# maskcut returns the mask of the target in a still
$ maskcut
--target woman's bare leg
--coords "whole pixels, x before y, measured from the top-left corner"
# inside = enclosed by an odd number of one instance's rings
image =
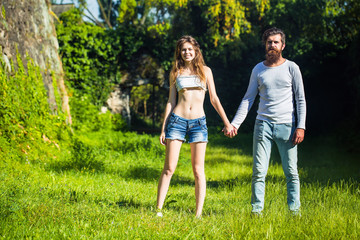
[[[206,183],[204,166],[205,158],[206,147],[207,143],[205,142],[199,142],[195,143],[190,143],[191,149],[191,157],[193,170],[195,181],[195,186],[196,208],[196,217],[200,217],[202,213],[203,206],[206,193]]]
[[[164,166],[163,170],[160,177],[158,186],[157,203],[157,207],[158,209],[162,209],[165,199],[170,183],[171,178],[176,168],[178,161],[180,150],[182,143],[182,141],[177,140],[173,140],[167,139],[166,142],[166,154]]]

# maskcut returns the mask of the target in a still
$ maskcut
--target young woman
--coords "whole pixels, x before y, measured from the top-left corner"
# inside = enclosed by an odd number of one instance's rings
[[[205,114],[203,107],[205,93],[208,88],[211,103],[220,116],[225,126],[225,133],[229,134],[233,131],[236,131],[230,123],[221,104],[216,92],[212,73],[210,68],[206,66],[198,43],[192,36],[184,36],[177,41],[177,45],[175,50],[174,63],[170,75],[170,84],[169,97],[166,106],[164,119],[160,136],[160,143],[166,146],[166,156],[163,170],[159,182],[157,200],[157,216],[163,217],[161,212],[171,179],[177,165],[181,146],[185,140],[185,136],[188,135],[191,151],[191,157],[193,172],[195,180],[196,212],[196,218],[201,216],[206,190],[206,184],[204,168],[205,154],[208,137]],[[176,105],[176,98],[178,94],[178,100]]]

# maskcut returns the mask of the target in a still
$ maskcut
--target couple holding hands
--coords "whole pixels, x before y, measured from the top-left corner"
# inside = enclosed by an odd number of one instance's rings
[[[177,166],[181,146],[187,134],[191,150],[191,159],[195,183],[196,209],[196,218],[201,217],[206,191],[206,183],[204,167],[206,147],[208,140],[208,134],[203,106],[206,91],[208,91],[211,103],[221,118],[224,124],[223,133],[231,138],[237,135],[237,130],[245,119],[258,93],[260,100],[255,123],[253,139],[253,165],[251,205],[253,214],[260,216],[264,207],[265,185],[265,179],[268,169],[272,144],[276,143],[280,154],[287,185],[287,201],[289,209],[295,215],[299,214],[300,206],[300,183],[297,168],[297,145],[303,141],[305,128],[306,105],[302,77],[298,65],[282,57],[282,51],[285,46],[285,33],[279,28],[270,28],[264,32],[262,39],[265,46],[266,59],[255,66],[252,71],[247,91],[244,96],[231,123],[228,119],[217,95],[211,69],[205,65],[203,57],[198,43],[192,36],[184,36],[177,41],[174,57],[174,63],[169,77],[170,85],[169,96],[165,109],[165,114],[160,136],[160,143],[166,146],[166,154],[164,167],[159,180],[157,199],[157,216],[162,217],[162,209],[172,176]]]

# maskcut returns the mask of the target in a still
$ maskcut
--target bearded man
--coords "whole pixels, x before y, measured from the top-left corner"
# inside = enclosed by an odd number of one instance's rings
[[[300,215],[300,184],[297,166],[297,145],[303,141],[305,129],[306,104],[302,76],[298,65],[291,61],[283,58],[282,52],[285,47],[285,34],[281,29],[275,28],[271,28],[264,32],[262,40],[265,45],[266,55],[266,60],[256,65],[253,69],[247,91],[239,106],[235,116],[231,123],[237,130],[243,122],[249,111],[258,93],[260,98],[254,130],[253,141],[253,160],[252,193],[251,201],[252,207],[252,213],[260,216],[264,208],[265,188],[265,179],[269,165],[270,156],[272,145],[275,143],[278,147],[287,184],[287,202],[290,212],[295,215]],[[238,133],[235,131],[226,135],[231,138]]]

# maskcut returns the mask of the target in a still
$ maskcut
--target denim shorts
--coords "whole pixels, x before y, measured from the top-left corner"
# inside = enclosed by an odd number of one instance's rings
[[[188,135],[189,143],[198,142],[208,142],[208,134],[205,116],[195,119],[186,119],[179,116],[173,113],[172,113],[169,118],[166,128],[165,133],[165,139],[178,140],[185,142],[186,141],[185,136]]]

